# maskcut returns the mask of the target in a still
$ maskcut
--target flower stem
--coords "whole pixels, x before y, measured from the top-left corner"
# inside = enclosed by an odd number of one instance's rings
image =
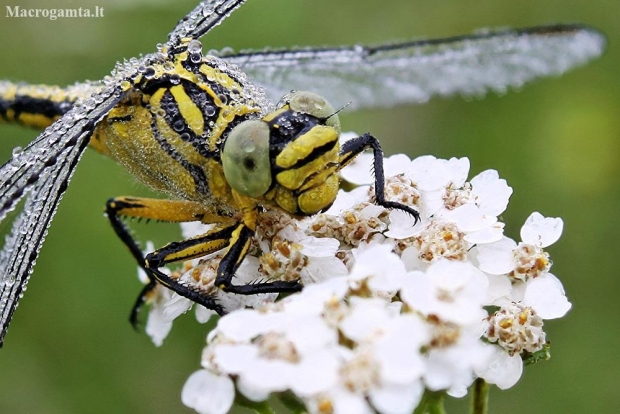
[[[489,391],[490,387],[488,383],[479,377],[474,383],[472,395],[471,404],[470,410],[471,414],[488,414],[488,399]]]
[[[427,406],[429,414],[446,414],[444,403],[444,393],[434,393],[431,398]]]
[[[445,394],[442,392],[432,392],[427,390],[423,395],[419,405],[414,411],[414,414],[446,414],[445,409],[443,403]]]
[[[238,392],[235,399],[235,405],[247,408],[253,411],[258,414],[275,414],[275,412],[270,405],[268,401],[256,402],[250,400],[245,397]]]

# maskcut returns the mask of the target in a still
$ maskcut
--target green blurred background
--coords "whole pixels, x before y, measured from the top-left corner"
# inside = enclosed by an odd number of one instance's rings
[[[405,152],[412,156],[431,154],[440,157],[470,157],[473,174],[493,167],[515,190],[505,215],[506,234],[517,239],[522,223],[532,211],[565,219],[563,239],[549,249],[554,261],[553,271],[563,282],[574,308],[566,318],[545,324],[552,345],[553,360],[527,368],[521,382],[509,391],[492,393],[491,412],[514,413],[617,413],[620,405],[618,297],[620,289],[616,259],[619,252],[620,134],[620,3],[616,0],[528,0],[506,1],[441,0],[435,1],[252,0],[203,40],[204,48],[374,43],[417,36],[435,37],[469,33],[480,27],[525,26],[562,22],[583,22],[601,29],[609,39],[608,51],[602,59],[559,78],[539,80],[517,92],[468,101],[460,98],[434,99],[429,104],[342,114],[344,129],[372,133],[380,138],[386,153]],[[114,195],[149,195],[120,168],[92,152],[86,153],[59,210],[25,296],[15,316],[0,356],[0,413],[190,413],[180,402],[180,391],[186,378],[197,368],[206,330],[190,314],[178,320],[162,348],[155,348],[144,333],[134,333],[126,319],[139,289],[135,263],[115,236],[102,213],[105,200]],[[110,71],[117,60],[153,51],[180,17],[195,6],[193,1],[104,0],[0,1],[0,78],[33,82],[66,84],[85,79],[100,79]],[[104,19],[19,19],[6,17],[6,5],[28,8],[104,6]],[[36,136],[35,131],[4,125],[0,127],[0,160],[8,159],[13,147],[26,144]],[[160,244],[179,236],[175,226],[153,224],[139,227],[140,233]],[[449,412],[466,412],[466,401],[449,402]]]

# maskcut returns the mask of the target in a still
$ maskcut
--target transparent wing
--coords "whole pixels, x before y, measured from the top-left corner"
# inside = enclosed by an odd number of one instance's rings
[[[48,128],[23,150],[15,153],[12,159],[0,168],[0,219],[4,219],[7,213],[15,208],[20,199],[27,195],[23,211],[14,221],[11,233],[6,239],[4,247],[0,252],[0,346],[2,343],[12,316],[23,293],[54,214],[80,157],[86,147],[95,126],[123,96],[118,90],[109,89],[75,105],[74,108]]]
[[[196,39],[202,36],[219,24],[235,10],[243,4],[246,0],[209,0],[200,2],[198,6],[180,20],[172,31],[168,36],[168,46],[177,46],[182,38],[189,38]]]
[[[220,57],[238,66],[259,84],[267,89],[270,98],[277,99],[292,89],[313,91],[327,97],[336,107],[351,102],[353,108],[392,106],[401,103],[423,103],[435,95],[481,95],[490,90],[502,93],[509,87],[518,87],[537,77],[560,74],[602,54],[605,46],[605,36],[593,29],[576,25],[558,25],[517,30],[491,31],[473,35],[431,40],[422,40],[369,47],[362,46],[265,51],[247,51],[236,54],[223,52]]]

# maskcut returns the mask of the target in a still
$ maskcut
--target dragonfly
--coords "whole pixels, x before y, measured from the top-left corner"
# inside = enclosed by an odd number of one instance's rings
[[[372,150],[374,161],[376,204],[418,216],[415,208],[385,199],[382,149],[377,138],[368,133],[340,144],[339,108],[353,109],[385,107],[426,102],[433,96],[463,95],[474,96],[520,86],[537,77],[556,76],[603,54],[606,38],[595,29],[580,25],[558,25],[509,30],[488,30],[469,35],[363,46],[316,47],[204,53],[199,39],[244,4],[245,0],[204,0],[180,20],[156,52],[118,64],[102,81],[77,83],[67,87],[28,84],[0,81],[0,122],[11,122],[46,129],[24,148],[18,148],[0,170],[0,221],[25,198],[23,209],[15,218],[0,254],[0,345],[4,340],[7,329],[28,282],[54,214],[83,152],[88,146],[118,162],[144,184],[167,195],[169,199],[118,197],[107,202],[105,210],[114,230],[149,278],[132,309],[131,320],[135,325],[139,308],[158,284],[221,314],[227,313],[213,297],[162,272],[161,267],[224,250],[214,285],[223,291],[245,295],[269,292],[294,292],[303,288],[298,281],[265,281],[248,285],[234,285],[233,278],[249,249],[263,207],[276,208],[298,218],[326,210],[334,202],[339,186],[338,172],[364,150]],[[215,225],[202,235],[168,244],[145,255],[122,219],[130,217],[175,222],[198,221]]]

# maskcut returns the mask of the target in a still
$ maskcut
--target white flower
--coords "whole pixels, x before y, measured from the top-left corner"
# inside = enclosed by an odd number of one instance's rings
[[[300,220],[268,207],[259,216],[255,238],[233,280],[236,285],[268,280],[302,280],[304,289],[275,303],[277,294],[243,296],[224,293],[213,284],[223,251],[184,264],[184,271],[175,273],[177,280],[215,298],[228,312],[208,335],[199,370],[188,379],[183,391],[183,402],[200,412],[217,413],[229,410],[237,392],[252,401],[264,401],[274,393],[289,392],[296,396],[310,413],[410,413],[415,410],[425,389],[462,397],[477,376],[503,389],[512,387],[521,377],[523,365],[520,354],[537,352],[547,342],[542,320],[561,317],[571,308],[560,281],[550,273],[551,259],[544,249],[561,237],[562,221],[533,213],[522,227],[520,244],[503,235],[504,225],[498,217],[505,209],[513,191],[495,170],[487,170],[468,180],[470,166],[468,158],[443,160],[430,156],[410,160],[402,155],[385,158],[385,199],[410,206],[421,214],[417,223],[410,214],[375,205],[371,154],[363,154],[340,172],[347,181],[366,185],[347,193],[340,191],[332,207],[322,214]],[[155,299],[149,319],[151,336],[163,339],[172,320],[189,309],[191,302],[175,294],[162,306],[165,299]],[[210,227],[200,224],[184,225],[184,238],[206,233]],[[214,313],[199,306],[195,314],[204,322]],[[501,308],[492,316],[487,313],[490,306]]]
[[[339,241],[333,238],[308,236],[301,228],[295,229],[292,225],[288,225],[277,234],[278,238],[286,240],[289,244],[286,252],[290,252],[288,256],[293,256],[295,251],[303,256],[303,265],[300,270],[297,277],[301,278],[302,284],[307,285],[319,282],[334,277],[343,276],[348,272],[343,262],[335,257],[340,245]],[[279,262],[287,262],[291,257],[283,257],[282,251],[279,257]]]
[[[229,412],[234,400],[234,383],[229,377],[218,375],[210,371],[202,369],[193,373],[188,379],[185,384],[182,391],[181,398],[185,405],[194,409],[201,414],[224,414]]]
[[[155,346],[160,347],[172,328],[172,321],[165,316],[165,304],[173,295],[172,291],[158,284],[154,289],[149,292],[146,301],[150,308],[145,329]],[[150,280],[142,267],[138,267],[138,278],[142,283],[147,284]],[[150,252],[154,250],[154,244],[149,240],[146,244],[146,252]],[[161,271],[169,275],[170,273],[169,269],[163,268]]]
[[[563,230],[563,221],[559,218],[546,218],[536,211],[529,216],[521,230],[521,237],[524,243],[526,243],[544,248],[556,242],[559,238]]]
[[[548,273],[527,283],[523,297],[523,303],[535,309],[539,316],[545,319],[554,319],[562,317],[569,311],[572,306],[566,297],[564,289],[559,279],[550,273]]]
[[[401,292],[401,299],[410,307],[426,315],[433,315],[446,322],[451,322],[461,325],[475,324],[481,321],[486,317],[486,313],[482,307],[487,296],[486,292],[488,281],[484,274],[469,263],[443,260],[430,265],[426,272],[415,271],[409,273],[406,281]]]
[[[476,372],[488,366],[492,353],[492,346],[480,342],[479,334],[475,331],[463,329],[459,333],[454,341],[446,345],[433,347],[429,352],[427,358],[427,371],[423,381],[429,390],[447,390],[448,394],[455,397],[461,397],[467,394],[467,389],[476,378]]]
[[[149,300],[150,308],[145,330],[155,345],[159,347],[163,344],[163,340],[167,337],[172,327],[172,322],[165,314],[165,304],[172,297],[173,293],[162,285],[157,285],[152,293],[154,299]]]
[[[425,192],[429,192],[453,185],[455,187],[461,187],[465,182],[470,166],[468,158],[452,158],[449,160],[438,159],[432,156],[423,156],[414,159],[405,173],[406,177],[412,180],[418,189]]]
[[[362,283],[366,283],[370,289],[374,294],[383,296],[385,295],[392,296],[401,288],[406,277],[406,270],[404,265],[397,255],[391,252],[392,249],[390,245],[383,245],[377,244],[369,247],[360,254],[355,257],[355,263],[348,278],[351,286],[355,289],[360,287]]]
[[[179,278],[179,282],[191,286],[207,295],[211,296],[228,312],[238,309],[261,306],[265,303],[274,301],[277,297],[277,293],[271,293],[252,295],[239,295],[225,292],[215,287],[214,283],[218,266],[222,255],[212,255],[206,258],[192,261],[194,265]],[[258,272],[258,259],[248,255],[236,271],[233,283],[242,285],[254,283],[263,280],[264,276]],[[195,303],[177,294],[173,294],[171,299],[165,304],[164,316],[171,321],[189,310]],[[205,324],[216,312],[197,305],[196,312],[197,321]]]
[[[557,241],[561,234],[563,226],[562,220],[558,218],[546,218],[536,212],[530,215],[521,230],[522,242],[517,245],[514,241],[505,237],[498,242],[476,246],[476,257],[480,269],[492,275],[499,275],[506,274],[512,284],[510,291],[493,301],[498,305],[505,305],[511,302],[522,302],[536,310],[537,314],[544,319],[551,319],[564,316],[572,306],[566,297],[562,284],[556,277],[549,273],[551,266],[549,254],[542,249]]]
[[[521,229],[522,242],[517,245],[514,241],[505,237],[496,242],[477,246],[477,259],[480,264],[480,269],[488,273],[495,274],[513,273],[514,279],[527,280],[548,271],[551,265],[547,254],[543,249],[558,240],[561,234],[563,226],[562,220],[558,218],[546,218],[536,212],[530,215]]]
[[[499,346],[489,347],[492,348],[492,354],[487,364],[483,367],[476,370],[476,374],[490,384],[494,384],[503,390],[508,389],[515,385],[521,377],[523,370],[523,362],[519,354],[511,355]]]
[[[493,343],[497,343],[511,355],[519,354],[525,351],[532,353],[542,349],[546,342],[546,336],[543,330],[543,319],[530,307],[517,303],[512,303],[507,306],[494,313],[489,319],[486,331],[486,337]]]

